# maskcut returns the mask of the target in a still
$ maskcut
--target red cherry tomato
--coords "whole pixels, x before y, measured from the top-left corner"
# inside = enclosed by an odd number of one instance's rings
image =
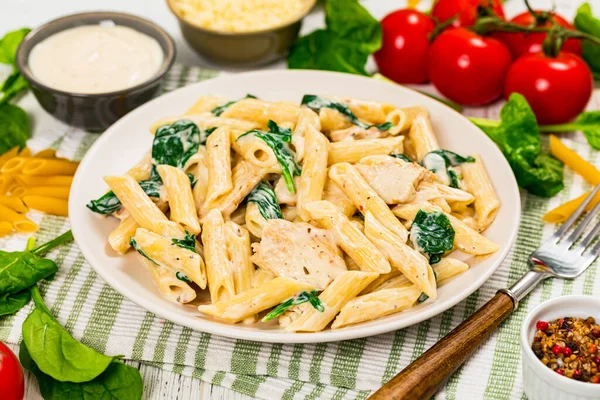
[[[381,21],[383,40],[381,49],[374,54],[375,60],[382,74],[398,83],[425,83],[429,81],[427,70],[427,60],[429,48],[429,36],[435,28],[435,23],[430,17],[416,10],[410,9],[402,9],[388,15]]]
[[[512,60],[511,54],[505,44],[494,38],[481,36],[464,28],[454,28],[444,32],[434,40],[430,50],[428,63],[430,79],[434,85],[443,95],[456,102],[466,105],[482,105],[493,101],[502,96],[505,77]]]
[[[593,88],[593,80],[591,72],[588,66],[579,56],[561,51],[557,57],[550,57],[541,53],[525,55],[516,60],[510,68],[506,79],[505,90],[505,97],[508,98],[511,93],[516,92],[521,94],[526,98],[536,115],[539,124],[543,125],[564,123],[571,120],[584,110],[591,97]]]
[[[507,44],[515,59],[525,54],[532,54],[542,52],[542,45],[546,37],[546,33],[498,33],[497,37]],[[524,26],[536,26],[536,20],[530,12],[525,12],[514,17],[511,21],[516,24]],[[563,45],[562,50],[573,53],[578,55],[582,55],[582,46],[580,40],[576,39],[569,39]],[[553,13],[552,19],[541,25],[537,25],[539,27],[551,27],[553,23],[552,20],[558,24],[569,29],[576,29],[569,22],[559,15]]]
[[[22,400],[24,396],[24,381],[22,368],[16,356],[4,343],[0,342],[0,399],[5,400]]]
[[[438,0],[432,10],[432,16],[442,23],[455,16],[459,16],[453,22],[453,26],[461,26],[466,27],[474,25],[475,22],[478,16],[478,7],[489,7],[498,16],[504,19],[505,16],[501,0]]]

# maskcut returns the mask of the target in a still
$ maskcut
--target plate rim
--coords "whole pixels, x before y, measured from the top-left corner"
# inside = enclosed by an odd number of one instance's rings
[[[515,205],[518,212],[513,214],[508,244],[499,250],[498,260],[476,280],[470,283],[462,295],[458,295],[438,304],[434,303],[414,316],[389,320],[380,325],[368,326],[355,325],[337,330],[303,333],[296,332],[292,333],[280,330],[256,331],[236,328],[235,324],[226,324],[209,320],[198,319],[192,320],[187,316],[171,313],[152,303],[148,303],[139,295],[129,290],[127,285],[121,283],[116,279],[112,279],[108,269],[102,267],[100,260],[95,260],[94,253],[85,241],[82,223],[77,223],[77,217],[71,218],[70,223],[76,244],[87,262],[98,275],[114,290],[143,309],[153,313],[159,317],[190,328],[196,331],[229,338],[269,343],[277,343],[300,344],[334,342],[369,337],[391,332],[418,324],[442,313],[464,300],[477,290],[495,273],[505,260],[516,241],[521,220],[522,204],[516,179],[508,162],[495,144],[484,132],[477,128],[479,134],[492,145],[493,149],[500,155],[505,167],[509,172],[511,185],[516,188]],[[259,70],[233,74],[224,74],[210,79],[197,82],[175,89],[153,99],[124,116],[105,131],[86,152],[74,177],[71,192],[76,192],[83,178],[83,172],[92,161],[96,152],[115,135],[112,131],[118,131],[121,126],[141,112],[148,105],[158,101],[164,101],[162,97],[176,97],[178,92],[194,87],[201,86],[207,82],[221,81],[226,85],[228,81],[248,77],[263,78],[277,74],[292,75],[297,74],[342,76],[347,79],[370,79],[374,85],[390,85],[413,92],[415,96],[432,101],[436,100],[408,87],[361,76],[328,71],[306,70]],[[69,201],[69,215],[77,216],[77,205]],[[468,122],[467,117],[439,101],[448,111],[455,113]]]

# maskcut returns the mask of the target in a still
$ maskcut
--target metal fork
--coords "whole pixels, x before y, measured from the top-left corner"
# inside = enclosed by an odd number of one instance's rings
[[[572,279],[578,276],[590,266],[600,253],[600,242],[591,247],[592,242],[600,232],[600,222],[586,235],[580,243],[576,244],[600,209],[600,202],[591,209],[578,225],[573,227],[592,200],[600,191],[599,184],[577,209],[551,237],[546,240],[530,255],[528,261],[529,269],[511,288],[499,290],[493,298],[470,317],[398,374],[384,386],[371,396],[370,400],[399,399],[406,400],[429,399],[444,383],[447,379],[508,316],[518,307],[519,301],[532,291],[537,284],[550,277]]]

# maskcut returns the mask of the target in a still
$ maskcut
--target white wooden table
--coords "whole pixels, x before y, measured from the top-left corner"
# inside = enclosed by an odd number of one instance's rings
[[[177,42],[177,63],[202,66],[219,69],[219,66],[213,65],[200,57],[184,41],[175,18],[170,12],[164,0],[2,0],[2,11],[0,11],[0,36],[5,32],[26,26],[34,27],[60,16],[79,12],[104,10],[128,12],[150,19],[166,29]],[[251,397],[195,379],[134,362],[128,364],[139,367],[144,383],[144,398],[178,400],[194,399],[211,400],[249,400]],[[529,0],[534,7],[547,9],[555,5],[558,11],[567,18],[572,18],[583,0]],[[389,12],[406,6],[406,0],[366,0],[362,2],[376,18],[380,19]],[[26,96],[21,105],[35,118],[34,135],[39,131],[48,117],[31,96]],[[320,10],[314,12],[306,18],[302,30],[303,34],[322,26],[324,22],[323,14]],[[27,373],[25,400],[41,399],[35,379],[31,374]],[[523,11],[525,7],[522,0],[507,0],[504,7],[509,17]],[[469,109],[469,115],[485,117],[490,109]],[[419,8],[425,10],[430,8],[432,0],[423,0]],[[272,69],[285,68],[285,63],[282,61],[266,67]],[[588,0],[596,11],[600,10],[600,0]],[[597,92],[594,100],[595,104],[594,109],[600,109],[600,97]],[[16,353],[17,346],[11,346]]]

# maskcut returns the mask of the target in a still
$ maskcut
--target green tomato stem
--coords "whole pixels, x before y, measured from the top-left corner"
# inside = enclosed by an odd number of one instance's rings
[[[56,238],[30,251],[37,255],[42,255],[48,252],[55,247],[65,243],[73,240],[73,235],[71,229]]]

